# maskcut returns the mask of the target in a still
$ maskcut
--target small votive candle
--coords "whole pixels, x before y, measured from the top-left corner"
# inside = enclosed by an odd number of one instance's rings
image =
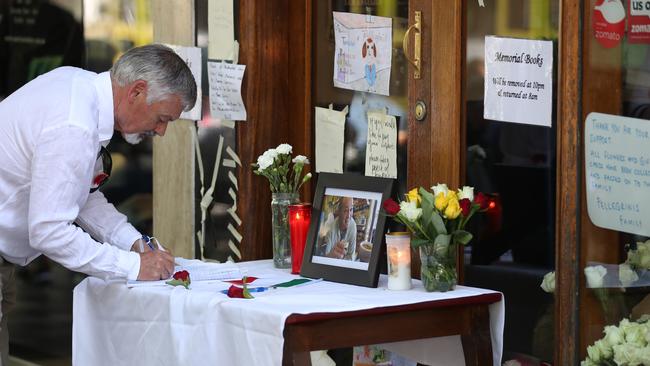
[[[395,232],[386,234],[387,255],[388,267],[388,289],[393,290],[407,290],[411,288],[411,266],[410,243],[410,234],[406,232]]]
[[[309,228],[311,215],[311,204],[307,203],[303,203],[301,204],[297,204],[289,205],[288,211],[291,246],[291,252],[292,274],[296,274],[300,273],[303,258],[306,239]]]

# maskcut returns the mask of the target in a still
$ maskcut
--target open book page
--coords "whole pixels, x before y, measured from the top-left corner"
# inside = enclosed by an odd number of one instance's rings
[[[190,278],[192,282],[209,281],[216,281],[237,279],[241,279],[244,274],[235,263],[213,263],[203,262],[199,260],[177,257],[175,260],[176,264],[174,272],[185,270],[190,273]],[[152,286],[161,286],[166,284],[169,279],[156,281],[145,281],[131,280],[127,281],[127,287]]]

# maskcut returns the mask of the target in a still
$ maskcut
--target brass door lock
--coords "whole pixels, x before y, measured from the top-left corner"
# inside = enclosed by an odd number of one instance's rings
[[[416,102],[415,109],[415,118],[417,121],[421,121],[425,119],[427,112],[425,103],[420,100]]]

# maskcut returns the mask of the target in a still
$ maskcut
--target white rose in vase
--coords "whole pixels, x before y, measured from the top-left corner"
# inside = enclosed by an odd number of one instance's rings
[[[600,265],[594,266],[589,266],[584,269],[584,271],[587,281],[587,287],[592,288],[599,288],[603,287],[604,280],[607,270],[604,266]]]
[[[629,287],[632,283],[636,282],[639,278],[635,270],[633,270],[629,264],[624,263],[619,266],[619,279],[623,287]]]
[[[552,271],[547,273],[544,277],[542,282],[540,286],[545,292],[550,293],[554,293],[555,289],[555,271]]]

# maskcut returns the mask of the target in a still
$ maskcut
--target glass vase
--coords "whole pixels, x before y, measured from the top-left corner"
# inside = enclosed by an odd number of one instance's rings
[[[299,202],[298,193],[272,193],[271,209],[272,217],[273,257],[274,266],[277,268],[291,268],[291,254],[290,235],[288,215],[288,206]]]
[[[456,258],[457,249],[455,245],[449,245],[445,253],[435,252],[433,244],[429,245],[423,245],[419,248],[421,264],[421,280],[426,291],[431,292],[433,291],[442,292],[453,290],[457,283]]]

